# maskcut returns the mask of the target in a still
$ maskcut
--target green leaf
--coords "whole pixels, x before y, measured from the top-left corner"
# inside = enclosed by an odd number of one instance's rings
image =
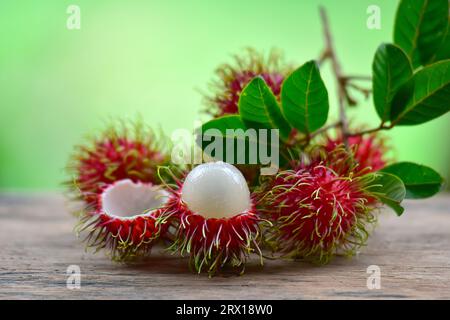
[[[265,139],[261,138],[258,130],[247,127],[239,115],[229,115],[214,119],[202,125],[197,131],[197,144],[202,147],[203,151],[208,155],[218,160],[225,161],[234,164],[265,164],[261,156],[266,154],[264,152],[268,152],[272,155],[272,146],[275,150],[273,152],[278,152],[279,142],[279,136],[273,137],[269,134]],[[220,146],[222,153],[214,154],[218,150],[213,146]],[[280,159],[280,163],[285,160]],[[270,138],[275,138],[275,141]],[[261,148],[265,149],[262,152]]]
[[[229,115],[211,120],[203,124],[200,129],[199,133],[197,129],[197,143],[207,155],[212,157],[218,160],[225,161],[228,154],[235,153],[235,148],[227,150],[226,145],[227,140],[232,140],[233,145],[237,138],[232,135],[227,134],[227,130],[230,129],[236,130],[237,129],[247,130],[247,128],[239,115]],[[221,157],[208,151],[208,146],[212,145],[217,139],[225,147],[222,151]]]
[[[432,59],[433,62],[449,59],[450,59],[450,15],[448,21],[447,26],[443,40],[438,50],[435,55]]]
[[[291,131],[291,128],[289,124],[285,119],[277,102],[276,98],[262,77],[255,77],[243,90],[240,96],[238,104],[239,108],[239,114],[246,125],[250,128],[256,128],[279,129],[282,138],[287,139]]]
[[[309,61],[293,72],[283,83],[281,93],[281,102],[283,112],[287,120],[293,127],[306,134],[313,132],[323,126],[327,121],[329,106],[328,97],[328,93],[320,74],[318,66],[315,61]]]
[[[399,87],[407,81],[412,75],[413,71],[409,59],[401,48],[392,44],[381,44],[378,48],[375,55],[372,67],[373,73],[373,98],[377,113],[383,122],[389,121],[390,117],[391,103],[393,98]]]
[[[394,175],[389,173],[377,172],[373,173],[374,179],[366,189],[382,202],[394,210],[399,217],[403,213],[404,209],[400,204],[405,197],[406,192],[405,187],[401,179]]]
[[[229,116],[225,116],[211,120],[202,125],[202,132],[204,132],[209,129],[218,129],[221,133],[225,134],[227,129],[241,129],[246,130],[247,128],[243,121],[239,115],[227,115]]]
[[[450,60],[444,60],[425,67],[413,75],[412,79],[402,86],[393,100],[391,114],[391,122],[396,125],[414,125],[423,123],[429,121],[442,115],[450,110]]]
[[[403,182],[406,189],[406,198],[413,199],[417,199],[430,197],[439,192],[442,186],[443,180],[441,176],[437,172],[430,168],[425,166],[409,162],[399,162],[383,168],[381,171],[393,174],[400,178]]]
[[[397,11],[394,30],[394,42],[404,50],[411,60],[414,69],[421,65],[425,65],[430,62],[441,45],[448,23],[448,15],[449,7],[448,0],[402,0]]]

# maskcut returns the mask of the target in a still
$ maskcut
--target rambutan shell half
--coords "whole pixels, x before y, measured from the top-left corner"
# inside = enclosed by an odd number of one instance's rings
[[[115,260],[123,261],[146,255],[150,250],[153,243],[167,231],[157,226],[156,220],[163,210],[169,199],[169,193],[160,186],[149,183],[134,182],[129,179],[124,179],[107,186],[99,196],[97,209],[91,210],[86,210],[80,218],[80,223],[77,229],[78,233],[87,232],[85,240],[88,247],[92,247],[109,250],[111,257]]]

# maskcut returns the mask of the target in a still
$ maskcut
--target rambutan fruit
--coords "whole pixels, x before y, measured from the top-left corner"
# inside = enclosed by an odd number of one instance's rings
[[[366,169],[372,171],[376,171],[385,167],[387,163],[386,156],[388,149],[386,146],[385,141],[379,134],[374,133],[366,136],[352,136],[348,138],[349,147],[351,148],[354,155],[355,160],[359,165],[357,170],[360,171]],[[328,136],[325,143],[326,150],[330,152],[343,145],[344,142],[341,134],[336,138],[332,138]]]
[[[173,243],[171,250],[190,256],[190,264],[199,273],[206,270],[211,276],[226,265],[244,270],[245,264],[250,254],[254,252],[261,254],[259,247],[261,239],[260,224],[263,220],[259,218],[245,179],[240,171],[232,165],[222,162],[200,164],[187,174],[184,179],[179,181],[177,187],[171,189],[171,195],[165,210],[157,221],[162,224],[169,223],[174,226]]]
[[[96,206],[98,195],[102,193],[105,187],[119,180],[128,179],[137,182],[159,184],[159,178],[157,174],[157,166],[168,164],[170,157],[164,146],[165,142],[150,129],[145,127],[142,123],[138,122],[129,125],[122,123],[112,123],[98,136],[89,139],[87,143],[76,146],[68,166],[68,171],[72,179],[66,183],[76,200],[81,200],[90,205]]]
[[[234,64],[222,64],[216,71],[217,79],[210,83],[210,88],[214,95],[205,97],[206,107],[205,112],[211,115],[215,118],[228,114],[234,114],[238,113],[238,103],[240,94],[246,85],[256,76],[261,76],[272,90],[275,96],[279,97],[282,83],[285,78],[293,69],[284,63],[281,54],[276,50],[272,50],[267,57],[253,49],[248,48],[243,54],[234,56],[235,61]]]
[[[98,196],[98,205],[93,209],[86,209],[80,217],[80,223],[76,229],[78,233],[87,233],[85,240],[87,247],[91,247],[108,250],[113,260],[123,261],[146,255],[150,251],[151,247],[158,238],[162,230],[156,224],[156,219],[160,214],[168,200],[169,193],[159,186],[148,183],[134,182],[128,178],[109,184]]]
[[[260,212],[274,224],[266,232],[266,242],[283,257],[292,258],[298,258],[319,263],[327,263],[334,254],[352,255],[365,243],[369,233],[368,228],[376,219],[373,212],[374,206],[369,204],[371,197],[364,189],[371,179],[370,175],[341,175],[322,162],[313,161],[309,164],[299,163],[289,170],[282,171],[265,182],[259,194],[259,200]],[[347,165],[345,161],[341,163]]]

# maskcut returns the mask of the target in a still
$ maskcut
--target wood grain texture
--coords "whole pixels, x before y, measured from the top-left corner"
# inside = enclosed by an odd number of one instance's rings
[[[390,212],[381,213],[379,224],[365,248],[354,259],[336,258],[330,265],[319,267],[292,261],[267,261],[264,267],[257,266],[256,260],[250,264],[244,276],[224,275],[210,279],[204,275],[191,274],[184,259],[159,253],[163,249],[155,249],[155,255],[146,262],[130,266],[110,262],[102,253],[94,255],[84,251],[84,247],[71,231],[76,220],[69,215],[62,196],[54,194],[26,195],[0,194],[0,299],[318,299],[369,299],[373,298],[396,299],[430,299],[437,298],[450,299],[450,195],[442,195],[428,200],[406,202],[406,212],[400,219]],[[70,290],[66,288],[66,269],[71,264],[79,265],[82,273],[80,289]],[[381,289],[368,290],[366,284],[367,276],[366,272],[368,265],[378,265],[381,269]]]

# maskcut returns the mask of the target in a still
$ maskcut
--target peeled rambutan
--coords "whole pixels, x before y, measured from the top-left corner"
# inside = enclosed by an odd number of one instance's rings
[[[333,255],[338,254],[352,255],[360,246],[364,245],[368,235],[368,226],[376,220],[373,210],[374,206],[369,204],[371,197],[365,190],[365,186],[371,178],[367,175],[340,175],[323,162],[319,163],[313,161],[309,164],[299,163],[290,170],[280,171],[276,177],[269,179],[259,193],[259,202],[260,210],[274,225],[266,231],[266,242],[283,257],[303,259],[319,263],[327,263]]]
[[[138,122],[131,125],[120,123],[114,123],[110,125],[98,136],[90,139],[88,143],[76,146],[68,166],[68,171],[72,178],[67,184],[77,200],[81,200],[90,205],[96,206],[98,195],[110,184],[123,179],[129,179],[136,182],[159,184],[159,179],[157,173],[157,167],[168,163],[170,158],[163,145],[164,143],[152,130],[145,127]]]
[[[267,58],[253,49],[248,48],[243,55],[235,55],[235,64],[225,64],[219,67],[216,71],[217,79],[210,84],[211,91],[213,92],[213,96],[207,96],[205,100],[207,107],[205,112],[216,118],[228,114],[234,114],[238,113],[238,103],[240,94],[246,85],[256,76],[261,76],[272,90],[275,96],[279,97],[282,83],[285,78],[292,69],[283,63],[281,54],[277,50],[272,50]]]
[[[353,136],[348,138],[348,143],[353,152],[355,161],[358,163],[358,171],[366,169],[372,171],[376,171],[383,168],[387,164],[386,155],[388,149],[383,138],[376,134],[371,134],[366,136]],[[336,138],[327,137],[325,145],[327,151],[330,152],[343,145],[344,142],[341,134]]]
[[[174,228],[172,250],[190,256],[190,265],[199,273],[206,270],[211,276],[226,265],[237,268],[243,272],[248,256],[253,252],[261,253],[259,246],[261,239],[260,224],[262,220],[258,216],[245,179],[239,170],[229,164],[222,162],[200,164],[187,174],[184,179],[178,182],[178,186],[172,189],[170,198],[163,213],[158,220],[160,224],[170,223]]]
[[[134,182],[128,178],[113,183],[104,188],[97,200],[99,204],[93,209],[85,209],[80,217],[80,223],[76,229],[78,233],[87,233],[85,240],[87,247],[94,247],[98,250],[103,249],[108,250],[113,260],[123,261],[146,255],[150,250],[153,244],[164,230],[157,226],[156,221],[168,199],[169,193],[159,186],[148,183]]]

